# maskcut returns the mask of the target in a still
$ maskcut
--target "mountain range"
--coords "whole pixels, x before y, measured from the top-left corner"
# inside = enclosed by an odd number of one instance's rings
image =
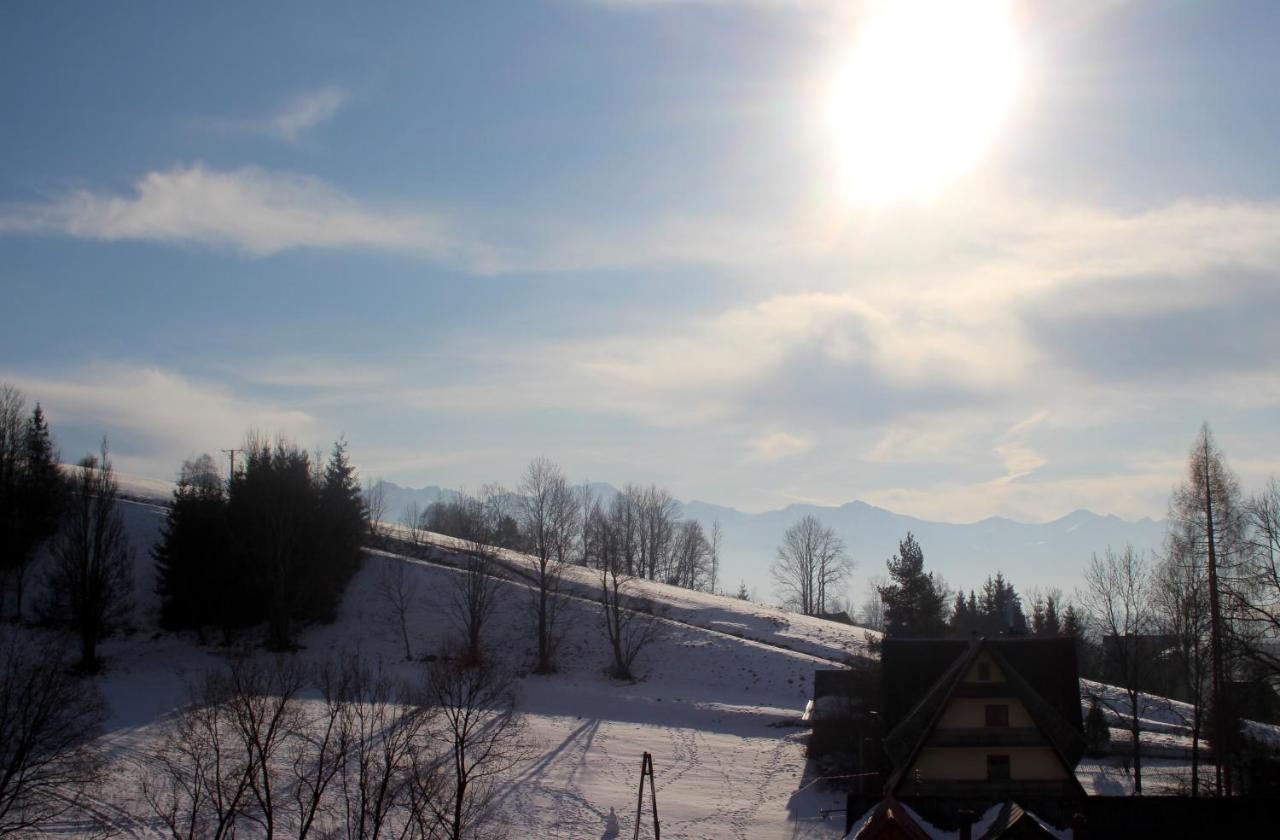
[[[1165,534],[1165,521],[1147,518],[1131,521],[1082,509],[1047,523],[1024,523],[996,516],[971,523],[935,522],[900,514],[856,500],[836,507],[798,504],[758,514],[700,501],[680,502],[680,516],[699,520],[707,529],[717,520],[723,532],[719,587],[732,592],[743,582],[759,602],[775,601],[769,569],[785,530],[807,515],[814,515],[843,538],[856,567],[847,593],[855,608],[864,601],[870,576],[885,574],[885,563],[909,531],[924,550],[926,568],[941,575],[951,588],[978,589],[987,576],[1000,570],[1023,594],[1034,587],[1058,587],[1070,597],[1081,584],[1081,572],[1093,553],[1128,544],[1151,553],[1159,550]],[[387,519],[399,520],[411,505],[425,506],[454,495],[455,491],[440,487],[408,488],[382,481]],[[593,483],[591,490],[606,500],[619,491],[609,484]]]

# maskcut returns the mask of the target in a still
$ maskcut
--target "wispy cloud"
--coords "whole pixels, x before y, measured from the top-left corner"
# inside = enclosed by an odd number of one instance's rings
[[[222,172],[196,164],[146,174],[135,183],[132,194],[116,195],[80,190],[43,204],[0,209],[0,233],[57,234],[109,242],[134,240],[222,247],[259,257],[299,248],[347,248],[407,251],[448,259],[454,254],[441,222],[425,214],[371,209],[314,177],[273,173],[253,167]]]
[[[331,86],[307,92],[290,100],[274,115],[262,123],[264,132],[287,142],[295,143],[308,131],[331,120],[350,99],[350,93],[343,88]]]
[[[67,428],[78,428],[92,439],[105,432],[122,447],[116,460],[125,471],[153,477],[170,477],[184,458],[220,446],[234,445],[253,427],[272,434],[279,432],[296,438],[304,444],[322,443],[311,438],[322,433],[320,420],[306,411],[285,407],[273,401],[249,399],[239,395],[223,384],[195,379],[158,367],[111,363],[93,363],[61,375],[37,375],[1,372],[0,380],[10,382],[42,402],[62,439]],[[72,461],[79,453],[63,451],[63,456]]]
[[[351,92],[342,86],[330,85],[302,92],[285,100],[272,112],[255,117],[227,117],[199,120],[199,126],[225,135],[266,137],[290,144],[299,144],[309,132],[331,121],[352,99]]]

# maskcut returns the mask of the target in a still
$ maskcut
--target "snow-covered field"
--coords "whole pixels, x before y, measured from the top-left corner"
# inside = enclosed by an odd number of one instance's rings
[[[813,671],[866,653],[868,630],[799,616],[747,602],[639,580],[633,595],[654,605],[663,617],[660,636],[638,661],[639,681],[626,684],[607,678],[608,653],[594,592],[598,584],[594,572],[573,567],[564,574],[569,598],[562,614],[565,636],[554,676],[528,675],[534,652],[530,627],[529,558],[504,551],[500,606],[488,643],[518,674],[519,703],[534,750],[505,783],[500,795],[500,824],[511,837],[604,838],[631,835],[642,753],[654,756],[659,813],[666,836],[686,838],[818,838],[842,836],[843,812],[823,820],[821,810],[843,808],[843,796],[814,778],[805,758],[805,734],[799,720],[811,694]],[[124,477],[122,491],[135,500],[123,504],[136,561],[137,633],[104,645],[109,670],[100,682],[111,713],[100,744],[112,761],[111,784],[93,808],[125,837],[161,836],[139,814],[138,777],[147,756],[154,752],[166,717],[185,702],[188,681],[220,663],[225,651],[154,631],[154,579],[149,553],[163,525],[168,486],[161,482],[136,482]],[[352,650],[410,679],[424,666],[403,660],[402,641],[376,585],[382,569],[403,563],[419,592],[408,624],[415,657],[438,652],[451,632],[447,608],[456,576],[456,541],[435,536],[428,557],[373,550],[351,585],[334,625],[312,627],[301,636],[304,657]],[[1149,792],[1184,786],[1189,774],[1186,708],[1162,698],[1146,698],[1142,713],[1149,751],[1145,779]],[[1132,785],[1117,755],[1101,761],[1086,760],[1077,770],[1087,790],[1109,794],[1126,793]],[[1119,689],[1082,680],[1082,698],[1096,692],[1121,708]],[[1116,743],[1126,738],[1119,715],[1110,712]],[[84,826],[68,822],[59,833],[78,836]],[[1280,730],[1269,726],[1264,734],[1280,739]],[[613,812],[620,834],[609,832]]]
[[[840,837],[843,814],[823,820],[819,809],[843,807],[843,799],[807,776],[803,729],[797,725],[811,691],[813,670],[865,649],[864,630],[795,617],[750,603],[649,585],[643,595],[671,602],[659,639],[639,658],[637,683],[622,683],[606,677],[608,654],[597,603],[572,596],[561,614],[566,633],[554,676],[523,674],[533,658],[528,589],[514,573],[502,585],[501,605],[492,628],[491,644],[519,673],[519,701],[534,748],[531,759],[517,767],[501,792],[501,823],[510,837],[606,837],[611,808],[625,837],[631,834],[642,753],[653,753],[661,827],[667,836],[687,838]],[[186,638],[141,629],[130,638],[110,640],[103,649],[109,671],[100,681],[111,713],[100,745],[111,758],[110,786],[93,807],[124,836],[160,836],[138,814],[138,778],[146,757],[155,750],[165,717],[185,702],[188,681],[219,663],[224,654],[217,646],[199,647]],[[303,633],[304,657],[352,649],[411,678],[423,665],[404,661],[400,639],[376,587],[380,570],[386,564],[406,564],[420,592],[409,622],[415,657],[438,651],[449,632],[447,603],[457,571],[446,565],[373,551],[349,589],[336,622]],[[154,602],[149,550],[164,520],[164,508],[144,502],[123,502],[137,564],[138,622],[149,629]],[[570,590],[587,596],[592,576],[570,574]],[[59,833],[76,835],[83,826],[66,823]]]

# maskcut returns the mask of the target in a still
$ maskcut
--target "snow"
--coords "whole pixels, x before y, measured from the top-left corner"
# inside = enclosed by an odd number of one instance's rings
[[[500,794],[500,826],[506,836],[590,838],[631,835],[642,753],[654,755],[660,820],[667,836],[686,838],[830,838],[842,836],[844,813],[823,819],[822,809],[843,809],[844,794],[823,784],[806,758],[802,713],[812,695],[812,672],[864,655],[876,634],[861,628],[786,613],[750,602],[643,581],[634,582],[633,597],[657,607],[663,631],[637,663],[640,680],[627,684],[607,678],[608,652],[601,627],[594,572],[573,566],[564,572],[568,598],[561,619],[566,630],[556,675],[537,676],[526,673],[534,657],[529,611],[532,558],[503,551],[500,608],[491,628],[490,645],[518,674],[519,705],[535,750],[510,776]],[[110,715],[99,745],[110,760],[110,784],[92,805],[124,837],[160,837],[156,828],[137,816],[140,770],[155,751],[167,717],[186,702],[188,682],[225,660],[225,649],[198,646],[188,637],[154,633],[154,580],[149,550],[159,537],[171,484],[120,476],[122,494],[139,501],[122,502],[136,563],[136,633],[108,641],[101,650],[109,666],[100,683]],[[301,638],[306,657],[350,650],[412,679],[423,665],[404,661],[400,639],[376,588],[380,569],[389,564],[405,564],[420,593],[408,626],[416,657],[437,652],[449,635],[448,602],[457,575],[459,541],[432,534],[430,560],[373,550],[350,586],[334,624],[309,628]],[[1145,761],[1148,790],[1175,789],[1187,778],[1185,704],[1143,697],[1144,745],[1168,753]],[[1083,763],[1077,772],[1087,789],[1101,793],[1126,793],[1129,783],[1116,755],[1102,761]],[[1120,689],[1082,680],[1082,699],[1095,692],[1119,709],[1124,702]],[[1107,710],[1117,743],[1125,738],[1120,714]],[[80,836],[83,824],[63,824],[61,836]],[[1280,739],[1280,728],[1250,724],[1265,736]],[[647,802],[642,836],[650,836]]]
[[[531,758],[516,768],[502,790],[500,826],[504,836],[606,837],[611,808],[623,837],[631,836],[642,753],[654,755],[659,814],[665,835],[686,838],[828,838],[843,834],[843,813],[823,820],[820,810],[843,808],[843,793],[826,789],[806,762],[801,713],[811,694],[813,670],[865,649],[864,630],[789,616],[760,605],[653,584],[636,585],[639,597],[670,600],[658,642],[639,657],[640,680],[626,684],[607,678],[608,653],[600,623],[600,607],[590,598],[595,575],[574,568],[566,577],[571,595],[561,615],[566,635],[559,654],[560,672],[545,677],[525,674],[534,654],[529,624],[529,590],[518,574],[528,559],[504,554],[510,578],[501,582],[501,605],[492,628],[491,644],[521,675],[518,681],[519,705],[535,748]],[[109,758],[111,784],[94,800],[93,808],[124,837],[159,837],[158,830],[140,817],[139,780],[148,755],[155,753],[166,718],[185,703],[188,682],[224,659],[224,649],[197,646],[188,638],[149,630],[154,604],[150,551],[163,523],[163,508],[151,503],[122,502],[137,567],[138,632],[103,645],[108,672],[99,680],[110,716],[99,746]],[[381,565],[407,563],[421,597],[409,621],[415,656],[436,652],[449,634],[447,602],[458,571],[448,565],[372,551],[350,587],[335,624],[310,628],[302,636],[305,657],[352,649],[410,679],[424,666],[404,660],[397,629],[390,625],[376,586]],[[84,825],[63,824],[61,835],[79,836]],[[642,836],[651,836],[647,800]]]

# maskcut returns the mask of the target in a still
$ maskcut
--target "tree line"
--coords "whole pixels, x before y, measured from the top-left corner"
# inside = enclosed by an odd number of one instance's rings
[[[269,648],[283,651],[295,645],[300,626],[310,621],[332,621],[348,582],[359,567],[367,527],[363,493],[342,441],[336,441],[325,464],[302,447],[282,437],[271,439],[253,432],[242,443],[240,464],[225,483],[208,454],[182,463],[161,540],[154,549],[161,625],[171,630],[217,631],[226,645],[246,628],[265,623]]]

